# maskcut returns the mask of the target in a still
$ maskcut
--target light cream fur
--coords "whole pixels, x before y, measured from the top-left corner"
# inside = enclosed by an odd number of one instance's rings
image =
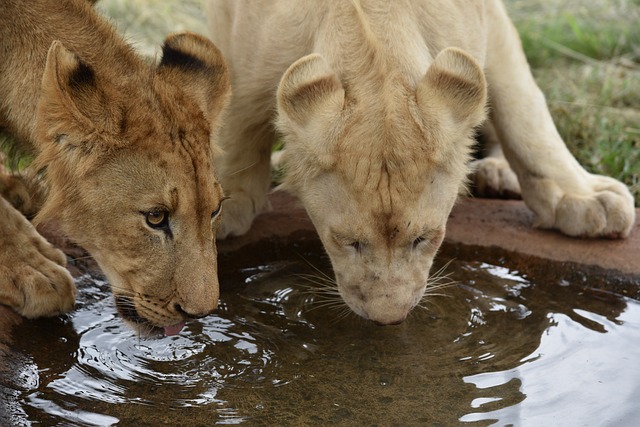
[[[3,44],[0,60],[0,123],[11,133],[19,147],[36,155],[35,169],[43,169],[49,192],[34,222],[61,231],[89,251],[106,274],[116,297],[117,307],[125,318],[141,328],[179,325],[187,319],[208,314],[217,306],[218,292],[215,235],[223,193],[213,170],[214,143],[222,109],[226,106],[230,93],[226,64],[217,48],[205,38],[188,33],[170,35],[165,41],[162,58],[153,66],[138,56],[84,0],[4,0],[0,5],[0,38]],[[0,301],[27,317],[49,316],[73,308],[75,288],[61,252],[53,248],[20,213],[4,200],[0,200]],[[155,227],[148,221],[166,215],[167,221]]]
[[[229,61],[234,97],[221,139],[225,153],[218,164],[223,186],[231,198],[218,234],[221,238],[246,232],[255,216],[268,207],[266,196],[269,186],[269,152],[278,130],[286,143],[282,160],[286,174],[283,187],[299,197],[308,212],[331,259],[341,295],[357,314],[382,324],[399,323],[421,299],[427,285],[429,268],[444,236],[447,218],[459,192],[466,186],[473,132],[485,119],[487,107],[505,155],[518,178],[526,204],[536,213],[536,226],[556,229],[573,236],[627,237],[634,220],[633,201],[627,189],[614,179],[589,174],[574,160],[556,131],[542,94],[534,82],[515,31],[501,3],[496,0],[369,0],[337,1],[311,0],[208,0],[208,14],[213,39]]]
[[[482,151],[483,157],[471,162],[473,195],[480,197],[521,198],[521,192],[517,176],[510,167],[508,162],[505,157],[495,129],[489,119],[484,124],[482,131],[481,129],[483,147]]]

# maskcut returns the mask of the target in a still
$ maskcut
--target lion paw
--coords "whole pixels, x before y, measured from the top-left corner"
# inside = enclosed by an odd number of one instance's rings
[[[539,206],[531,205],[537,217],[534,225],[543,228],[554,228],[570,236],[585,237],[625,238],[629,235],[635,221],[635,215],[634,200],[626,186],[612,178],[598,175],[589,175],[589,186],[592,190],[587,194],[566,192],[555,199],[555,206],[544,203]],[[557,188],[549,194],[559,194]],[[548,200],[554,200],[552,195]]]
[[[0,253],[0,303],[9,306],[24,317],[32,318],[57,315],[71,310],[75,302],[75,286],[72,278],[66,267],[66,256],[47,242],[23,216],[3,199],[0,199],[0,212],[4,217],[0,225],[0,233],[3,249]]]
[[[0,196],[2,196],[27,217],[35,216],[41,204],[39,197],[43,190],[38,187],[38,183],[34,179],[19,175],[3,175],[0,175]]]
[[[250,197],[243,192],[232,192],[229,200],[224,202],[221,222],[217,232],[217,238],[222,239],[232,236],[239,236],[244,234],[249,230],[254,219],[259,213],[269,209],[269,204],[264,194],[259,201]]]
[[[474,169],[473,180],[473,194],[479,197],[494,198],[515,199],[520,198],[521,191],[517,177],[504,158],[489,157],[477,160],[472,165]]]

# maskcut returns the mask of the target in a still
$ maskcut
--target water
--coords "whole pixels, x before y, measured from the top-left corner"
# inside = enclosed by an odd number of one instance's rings
[[[179,336],[139,338],[118,319],[107,284],[89,276],[79,279],[81,291],[79,308],[65,319],[25,322],[13,332],[19,339],[7,373],[0,370],[0,400],[6,407],[0,425],[162,425],[205,426],[217,424],[288,425],[512,425],[615,426],[633,425],[640,417],[640,303],[622,296],[564,283],[533,282],[504,268],[480,263],[453,262],[445,270],[454,284],[437,292],[402,325],[381,328],[326,304],[322,297],[310,291],[309,275],[319,274],[303,260],[246,269],[225,281],[218,314],[189,324]],[[309,261],[326,269],[321,258]]]

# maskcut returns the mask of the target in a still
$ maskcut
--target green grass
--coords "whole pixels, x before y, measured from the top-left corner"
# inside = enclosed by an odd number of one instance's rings
[[[637,27],[640,16],[640,0],[532,0],[504,0],[520,33],[524,48],[532,67],[546,67],[550,61],[569,58],[588,61],[607,60],[623,57],[633,60],[638,60],[640,56],[640,32]]]
[[[19,151],[13,140],[8,134],[3,132],[0,129],[0,160],[1,164],[6,170],[19,172],[25,169],[33,160],[31,155]]]
[[[640,202],[640,0],[506,0],[505,3],[520,34],[524,49],[539,85],[545,94],[555,122],[568,147],[584,167],[592,172],[612,176],[627,184],[635,197],[637,206]]]
[[[203,11],[203,0],[182,0],[178,1],[156,0],[99,0],[95,7],[104,15],[111,18],[121,34],[125,34],[126,37],[141,53],[152,56],[159,54],[161,45],[168,34],[181,31],[191,31],[207,36],[206,20]]]

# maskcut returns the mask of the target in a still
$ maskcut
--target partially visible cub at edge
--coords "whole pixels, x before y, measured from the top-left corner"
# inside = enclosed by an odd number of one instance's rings
[[[34,154],[36,169],[43,171],[48,194],[33,222],[59,230],[90,252],[105,273],[113,290],[118,310],[131,325],[144,332],[158,328],[171,335],[180,331],[186,320],[207,315],[217,307],[218,291],[215,237],[223,194],[212,166],[221,113],[231,96],[227,67],[218,49],[208,40],[192,33],[172,34],[166,39],[159,64],[150,65],[139,57],[86,0],[3,0],[0,5],[0,126],[16,140],[17,149]],[[62,253],[49,244],[8,200],[0,197],[0,301],[27,317],[50,316],[73,309],[75,290]]]

